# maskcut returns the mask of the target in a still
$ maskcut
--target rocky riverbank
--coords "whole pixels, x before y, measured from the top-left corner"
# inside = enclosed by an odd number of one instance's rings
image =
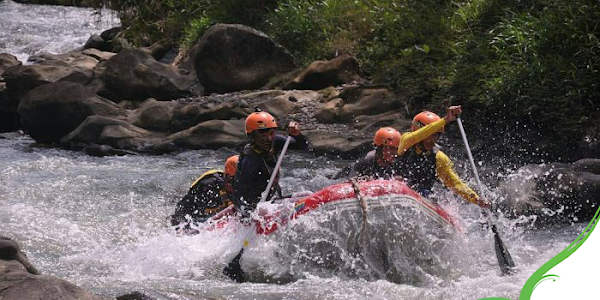
[[[388,125],[404,128],[408,123],[402,97],[381,86],[373,86],[361,77],[361,71],[355,59],[349,56],[341,56],[329,61],[317,61],[304,70],[296,68],[289,53],[262,33],[246,26],[221,24],[215,26],[187,53],[179,54],[183,58],[170,63],[161,62],[166,52],[161,44],[146,48],[128,49],[116,53],[90,48],[60,55],[45,54],[31,57],[32,64],[24,65],[8,54],[2,55],[3,81],[0,106],[5,121],[2,125],[2,131],[23,129],[40,143],[53,143],[72,148],[109,147],[122,150],[161,153],[182,149],[240,147],[245,141],[243,130],[243,118],[257,108],[273,113],[282,125],[292,120],[300,122],[316,153],[356,157],[369,148],[371,135],[378,127]],[[121,153],[111,150],[104,154]],[[108,47],[97,44],[102,50]]]
[[[370,150],[372,134],[381,126],[393,126],[404,132],[409,127],[410,117],[406,97],[385,87],[370,84],[356,60],[352,56],[342,55],[328,61],[317,61],[304,69],[297,67],[288,51],[261,32],[243,25],[219,24],[212,27],[189,51],[174,53],[171,45],[158,43],[150,47],[122,49],[127,43],[120,38],[120,28],[113,28],[91,38],[83,49],[60,55],[42,54],[30,58],[30,64],[25,65],[9,54],[0,54],[0,109],[3,131],[23,129],[38,142],[78,150],[97,156],[148,153],[162,154],[185,149],[217,149],[223,147],[240,149],[246,141],[243,126],[245,116],[257,109],[268,111],[278,119],[280,127],[290,121],[299,121],[315,153],[355,158]],[[587,220],[600,202],[595,192],[599,185],[597,172],[579,170],[566,176],[543,175],[551,171],[566,170],[563,163],[539,167],[525,166],[523,170],[536,170],[535,181],[518,179],[518,186],[508,179],[504,184],[509,193],[522,195],[510,197],[503,208],[518,215],[534,210],[535,214],[548,215],[547,211],[559,210],[566,216]],[[578,199],[591,205],[571,203],[569,199]],[[587,159],[587,163],[596,163],[595,159]]]

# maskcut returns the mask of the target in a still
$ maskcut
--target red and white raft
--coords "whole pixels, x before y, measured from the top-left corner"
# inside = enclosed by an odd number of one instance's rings
[[[345,214],[358,218],[365,217],[372,221],[392,221],[387,219],[404,220],[411,223],[417,223],[421,226],[440,228],[450,232],[462,232],[462,228],[455,217],[438,205],[423,197],[408,187],[404,181],[379,179],[377,180],[346,182],[329,186],[306,197],[261,204],[258,209],[254,220],[257,234],[269,235],[279,230],[289,222],[304,215],[320,212]],[[236,209],[231,206],[210,219],[208,229],[223,228],[237,218],[232,218]],[[418,217],[417,219],[408,219]]]

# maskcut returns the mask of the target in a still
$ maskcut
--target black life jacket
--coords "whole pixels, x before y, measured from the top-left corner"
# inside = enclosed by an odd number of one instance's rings
[[[171,217],[171,224],[176,225],[187,220],[186,215],[195,222],[202,222],[231,204],[228,194],[224,189],[224,173],[220,170],[210,170],[201,175],[191,186],[187,194],[177,203],[175,212]]]
[[[368,176],[372,178],[384,178],[388,179],[392,178],[396,175],[400,175],[397,170],[399,166],[398,166],[396,161],[386,166],[382,166],[377,163],[377,149],[368,152],[366,156],[357,161],[353,166],[353,170],[349,173],[349,177],[360,176]]]
[[[436,154],[439,149],[436,145],[432,151],[424,151],[420,153],[417,153],[416,147],[412,147],[403,154],[397,158],[399,167],[398,170],[405,179],[410,187],[421,194],[425,196],[430,193],[434,184],[437,179],[436,170]]]
[[[276,163],[276,159],[273,151],[260,153],[253,149],[250,145],[246,145],[240,155],[239,160],[240,162],[246,156],[254,156],[253,159],[258,159],[261,163],[261,169],[258,181],[260,184],[256,186],[256,194],[260,195],[266,189],[272,173],[275,167]],[[281,189],[278,182],[280,176],[276,176],[274,184],[272,186],[266,199],[267,201],[271,199],[276,192],[281,198]],[[259,197],[256,201],[260,201],[260,196]]]

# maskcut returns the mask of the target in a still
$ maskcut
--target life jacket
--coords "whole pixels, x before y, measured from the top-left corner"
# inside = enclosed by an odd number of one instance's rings
[[[190,185],[190,189],[195,187],[201,180],[209,176],[213,175],[217,177],[222,178],[224,174],[224,171],[219,169],[213,169],[206,172],[199,177]]]
[[[412,147],[397,158],[398,164],[398,171],[408,182],[409,186],[422,195],[425,196],[430,193],[434,184],[437,179],[436,170],[436,155],[440,148],[436,145],[432,151],[422,151],[416,146]]]
[[[197,222],[202,222],[213,215],[232,204],[227,193],[224,189],[224,171],[214,169],[206,172],[196,179],[192,184],[187,194],[177,203],[175,212],[171,218],[172,225],[176,225],[186,220],[188,216]]]
[[[260,186],[256,186],[259,196],[266,188],[276,164],[274,152],[268,153],[261,153],[254,149],[253,149],[251,145],[246,145],[239,157],[239,161],[243,160],[245,156],[251,155],[258,159],[261,163],[260,166],[261,170],[260,181]],[[281,188],[279,184],[279,173],[274,180],[275,181],[271,188],[267,197],[267,201],[271,199],[276,192],[281,197]],[[259,201],[259,199],[255,201]]]
[[[400,175],[397,170],[398,168],[397,162],[394,162],[385,166],[382,166],[377,163],[377,149],[367,152],[367,155],[356,162],[353,166],[353,170],[350,172],[348,177],[361,176],[368,176],[374,178],[385,178],[387,179],[392,178],[396,175]]]

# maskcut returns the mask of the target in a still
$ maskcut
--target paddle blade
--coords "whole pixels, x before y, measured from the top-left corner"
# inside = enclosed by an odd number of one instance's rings
[[[233,259],[223,270],[223,274],[230,278],[232,280],[236,282],[241,283],[245,281],[245,275],[241,267],[240,260],[242,255],[244,251],[244,247],[240,251]]]
[[[493,225],[492,228],[494,235],[495,244],[495,248],[497,259],[503,275],[509,275],[513,273],[515,265],[513,260],[507,248],[500,237],[498,233],[495,225]]]

